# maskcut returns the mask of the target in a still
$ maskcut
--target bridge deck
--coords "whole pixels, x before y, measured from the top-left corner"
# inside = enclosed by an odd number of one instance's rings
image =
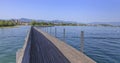
[[[70,63],[62,53],[58,50],[54,44],[49,41],[46,37],[37,31],[38,30],[33,29],[32,32],[32,37],[31,48],[30,59],[30,63]]]
[[[52,36],[47,33],[43,32],[42,30],[38,29],[35,27],[33,28],[31,28],[31,30],[29,34],[29,36],[28,36],[23,48],[21,50],[23,51],[18,52],[17,55],[17,63],[97,63],[91,59],[84,54],[79,51],[78,51],[72,47],[68,45],[62,41]]]

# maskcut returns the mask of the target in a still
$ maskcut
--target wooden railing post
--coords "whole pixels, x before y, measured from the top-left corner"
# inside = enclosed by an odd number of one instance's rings
[[[80,47],[80,51],[83,52],[84,52],[84,33],[85,32],[81,31],[81,36],[80,40],[81,38]]]

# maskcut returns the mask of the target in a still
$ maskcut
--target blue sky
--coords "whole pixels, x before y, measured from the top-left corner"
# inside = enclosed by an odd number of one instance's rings
[[[27,18],[36,19],[53,20],[64,20],[68,21],[83,22],[119,22],[120,20],[120,0],[0,0],[0,19],[4,19],[19,18]]]

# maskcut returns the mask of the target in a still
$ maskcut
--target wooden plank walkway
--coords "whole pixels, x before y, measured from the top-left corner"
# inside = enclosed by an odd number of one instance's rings
[[[28,43],[27,45],[24,45],[22,53],[21,50],[17,56],[19,56],[20,53],[21,57],[17,57],[16,60],[17,58],[17,63],[97,63],[91,59],[84,54],[79,51],[78,51],[72,47],[68,45],[62,41],[52,36],[47,33],[42,31],[43,30],[38,29],[35,27],[34,26],[31,30],[31,33],[30,31],[29,36],[32,36],[28,38],[27,39],[25,44]],[[21,58],[23,60],[18,60]]]

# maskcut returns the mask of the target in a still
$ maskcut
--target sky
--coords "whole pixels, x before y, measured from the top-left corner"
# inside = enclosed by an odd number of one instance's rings
[[[63,20],[67,21],[84,22],[86,23],[91,22],[120,22],[120,0],[0,0],[0,19],[7,19],[16,18],[14,19],[23,18],[38,19],[49,20]]]

